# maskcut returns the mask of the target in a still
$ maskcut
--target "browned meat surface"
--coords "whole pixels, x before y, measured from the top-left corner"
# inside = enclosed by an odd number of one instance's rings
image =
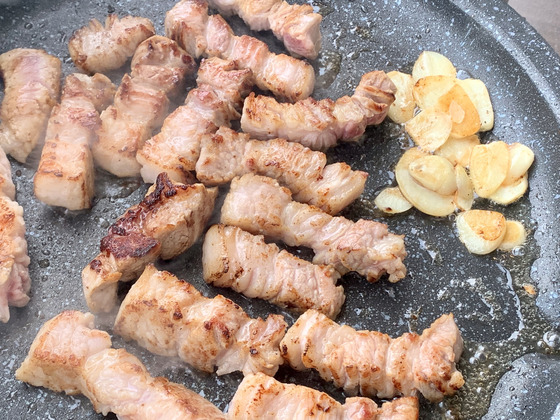
[[[406,269],[403,263],[406,254],[403,237],[389,232],[385,224],[363,219],[354,222],[343,217],[334,217],[313,206],[292,201],[291,194],[287,189],[280,186],[277,181],[270,178],[252,174],[247,174],[232,181],[230,190],[222,207],[221,223],[237,226],[254,234],[261,234],[273,239],[279,239],[291,246],[304,246],[312,248],[315,253],[314,263],[332,265],[341,273],[355,271],[366,277],[370,281],[376,281],[384,274],[388,274],[390,282],[395,282],[406,276]]]
[[[122,349],[112,349],[110,336],[105,332],[93,329],[94,320],[93,315],[74,311],[65,311],[44,324],[32,344],[28,355],[16,373],[16,378],[35,386],[40,386],[59,392],[63,391],[69,394],[83,394],[90,399],[96,411],[106,415],[110,412],[115,413],[119,419],[151,420],[158,418],[174,420],[199,419],[225,419],[224,415],[212,404],[199,395],[178,384],[172,383],[161,377],[151,377],[143,364],[136,357]]]
[[[345,404],[341,404],[323,392],[300,385],[282,383],[269,376],[259,373],[252,375],[246,376],[241,383],[229,406],[228,413],[229,420],[275,419],[280,420],[304,420],[308,419],[325,420],[379,420],[383,419],[402,420],[418,420],[418,400],[414,397],[405,397],[384,403],[380,408],[375,402],[368,398],[359,397],[347,398]]]
[[[360,196],[363,191],[367,177],[367,172],[353,171],[346,163],[337,163],[326,165],[326,156],[321,152],[313,151],[299,144],[280,139],[266,141],[250,140],[249,135],[236,132],[226,127],[221,127],[215,135],[204,137],[201,144],[200,157],[196,165],[197,178],[206,185],[217,185],[229,182],[235,177],[251,172],[277,179],[279,183],[291,190],[295,200],[313,205],[332,215],[336,214]]]
[[[97,19],[92,19],[89,24],[74,32],[69,42],[68,47],[72,60],[77,67],[87,73],[104,72],[122,67],[134,53],[139,44],[151,36],[156,35],[152,22],[148,19],[140,17],[127,16],[121,19],[111,14],[106,18],[105,27]]]
[[[182,85],[186,75],[192,73],[195,69],[194,61],[187,53],[179,48],[173,40],[159,36],[153,36],[140,44],[133,58],[132,77],[126,74],[123,78],[114,98],[114,104],[101,113],[101,126],[98,131],[98,136],[92,147],[95,163],[105,170],[122,177],[139,175],[141,166],[136,159],[136,153],[151,136],[154,131],[160,127],[168,113],[169,103],[168,94],[174,95]]]
[[[330,99],[325,99],[318,101],[312,98],[308,98],[292,104],[280,103],[271,97],[252,94],[245,100],[241,121],[243,131],[258,139],[284,138],[290,141],[298,142],[314,150],[322,150],[335,146],[339,140],[344,141],[354,141],[363,135],[367,126],[382,123],[395,97],[396,88],[383,71],[373,71],[363,76],[353,96],[345,96],[334,101]]]
[[[73,210],[90,208],[94,193],[94,175],[93,158],[90,147],[96,136],[95,132],[100,124],[99,112],[106,108],[112,101],[116,88],[106,76],[99,74],[90,77],[83,74],[70,74],[66,79],[60,105],[55,106],[48,123],[45,143],[37,171],[34,178],[34,191],[37,198],[48,205],[64,207]]]
[[[145,182],[153,182],[159,173],[167,172],[171,179],[180,182],[187,182],[191,177],[200,154],[201,140],[205,137],[213,133],[221,126],[230,124],[230,120],[239,119],[244,97],[248,94],[252,85],[252,74],[250,70],[239,70],[234,62],[213,58],[202,60],[197,80],[198,87],[190,91],[183,106],[179,107],[165,119],[161,131],[146,142],[138,152],[136,158],[142,168],[140,172]]]
[[[321,15],[313,12],[313,7],[308,4],[290,4],[281,0],[209,0],[209,4],[214,8],[218,9],[221,14],[225,16],[233,14],[239,15],[251,29],[258,31],[267,30],[272,30],[275,36],[282,41],[290,53],[312,59],[316,58],[321,46],[320,24],[322,19]]]
[[[266,321],[261,319],[251,319],[238,305],[220,295],[212,299],[204,297],[190,284],[177,278],[167,271],[157,271],[153,265],[148,265],[142,275],[132,287],[122,303],[115,322],[114,331],[128,340],[134,340],[150,351],[161,355],[177,356],[189,364],[199,369],[210,372],[216,367],[219,375],[241,370],[244,374],[260,372],[273,375],[282,363],[279,347],[280,341],[284,335],[286,324],[281,315],[270,315]]]
[[[266,244],[262,236],[255,236],[236,227],[220,225],[214,225],[207,232],[203,246],[203,275],[206,282],[218,287],[229,287],[251,298],[261,298],[280,306],[301,312],[313,308],[334,319],[339,312],[345,298],[342,286],[335,286],[340,274],[330,266],[319,266],[298,258],[284,250],[280,250],[275,244]]]
[[[53,107],[57,102],[60,90],[61,64],[59,59],[48,54],[44,50],[28,49],[15,49],[0,55],[0,76],[4,79],[5,91],[4,98],[0,110],[0,145],[5,153],[24,163],[32,150],[42,141],[50,114]]]
[[[166,35],[175,40],[193,56],[215,56],[225,59],[235,61],[240,68],[251,69],[256,85],[261,89],[271,91],[274,95],[292,102],[308,97],[313,90],[315,81],[314,71],[311,65],[301,60],[282,54],[271,53],[266,44],[258,39],[246,35],[239,37],[234,35],[230,27],[220,15],[208,16],[208,4],[203,0],[181,0],[167,13],[165,21]]]
[[[94,312],[109,312],[115,307],[117,299],[117,286],[119,281],[130,281],[136,279],[142,272],[147,264],[154,261],[159,257],[166,260],[178,255],[193,245],[202,233],[212,213],[217,192],[217,188],[207,189],[201,184],[187,185],[171,182],[165,173],[161,173],[141,203],[132,207],[110,227],[108,235],[101,240],[100,253],[83,269],[82,276],[84,294],[89,308]]]
[[[339,325],[322,314],[314,310],[309,310],[301,316],[288,331],[281,344],[282,353],[289,364],[297,370],[316,369],[323,379],[334,382],[336,386],[343,388],[346,393],[353,395],[359,393],[365,396],[377,396],[381,398],[390,398],[396,395],[414,396],[420,393],[430,401],[440,401],[444,396],[454,394],[464,383],[461,373],[456,370],[456,363],[460,358],[463,348],[462,338],[451,314],[442,316],[420,335],[407,333],[396,339],[375,331],[357,331],[347,325]]]

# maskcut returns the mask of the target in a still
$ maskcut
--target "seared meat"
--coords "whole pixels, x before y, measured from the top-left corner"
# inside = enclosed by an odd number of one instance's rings
[[[462,338],[451,314],[442,316],[420,335],[407,333],[396,339],[375,331],[357,331],[347,325],[339,325],[322,314],[314,310],[309,310],[301,316],[288,331],[281,344],[282,353],[291,366],[296,370],[316,369],[323,379],[334,382],[336,386],[343,388],[346,393],[353,395],[360,393],[366,396],[377,396],[381,398],[390,398],[396,395],[414,396],[420,393],[430,401],[439,401],[446,395],[451,395],[464,384],[463,376],[456,369],[456,363],[460,358],[463,348]]]
[[[140,172],[145,182],[153,182],[158,174],[165,171],[174,180],[180,182],[186,182],[192,177],[191,173],[195,168],[200,152],[201,139],[213,133],[222,125],[229,125],[230,120],[239,119],[243,100],[252,86],[251,70],[239,70],[234,62],[222,60],[216,57],[202,61],[197,79],[198,87],[190,91],[183,106],[179,107],[165,119],[161,131],[146,142],[136,155],[136,159],[142,167]]]
[[[240,178],[236,178],[232,181],[230,190],[222,207],[221,223],[237,226],[254,234],[261,234],[273,239],[279,239],[291,246],[306,246],[312,248],[315,253],[314,262],[318,264],[331,264],[341,273],[356,271],[365,276],[370,281],[377,281],[382,274],[389,273],[389,281],[396,282],[405,276],[406,269],[402,261],[406,255],[403,237],[389,233],[386,225],[375,221],[359,219],[356,223],[343,217],[333,217],[313,206],[292,201],[291,194],[286,188],[281,188],[277,181],[270,178],[251,174],[247,174]]]
[[[155,418],[173,419],[225,419],[224,415],[212,404],[199,395],[178,384],[172,383],[163,377],[152,378],[139,359],[122,349],[112,349],[110,336],[105,332],[93,329],[94,315],[73,311],[65,311],[44,324],[33,343],[28,355],[16,373],[16,378],[35,386],[41,386],[59,392],[63,391],[69,394],[83,394],[90,399],[96,411],[106,415],[112,411],[121,419],[151,420]]]
[[[152,134],[154,130],[160,127],[168,113],[169,101],[167,94],[175,94],[182,84],[186,75],[193,72],[195,68],[193,59],[176,45],[174,41],[160,36],[154,36],[143,42],[138,48],[132,60],[134,65],[131,78],[128,74],[124,76],[115,96],[114,104],[101,113],[101,126],[98,132],[98,139],[94,142],[92,147],[95,163],[104,169],[118,176],[137,176],[140,172],[140,165],[136,159],[136,152]]]
[[[281,315],[270,315],[266,321],[259,319],[251,319],[238,305],[220,295],[212,299],[204,297],[190,284],[177,278],[167,271],[157,271],[153,265],[148,265],[142,275],[132,287],[122,303],[115,322],[114,331],[128,340],[134,340],[150,351],[162,355],[179,357],[189,364],[199,369],[210,372],[216,367],[219,375],[241,370],[244,374],[260,372],[273,375],[282,363],[279,347],[280,341],[284,335],[286,324]]]
[[[404,397],[385,403],[379,408],[375,402],[368,398],[359,397],[347,398],[344,406],[323,392],[300,385],[282,383],[267,375],[259,373],[244,377],[229,405],[228,416],[230,420],[274,419],[297,420],[315,419],[328,420],[380,420],[384,419],[401,420],[418,420],[418,400],[414,397]]]
[[[310,98],[291,104],[277,102],[274,98],[251,94],[245,101],[241,121],[243,131],[258,139],[285,138],[290,141],[298,142],[314,150],[322,150],[335,146],[338,140],[347,141],[354,141],[363,135],[367,126],[381,123],[384,119],[392,102],[395,98],[396,88],[383,71],[375,71],[365,74],[362,78],[352,97],[345,96],[334,101],[330,99],[317,100]]]
[[[283,54],[278,55],[270,52],[267,45],[261,41],[246,35],[239,37],[234,35],[230,27],[222,17],[218,15],[208,16],[208,5],[205,0],[181,0],[167,13],[165,21],[166,35],[175,40],[193,56],[215,56],[225,59],[235,61],[239,67],[252,70],[255,82],[260,89],[269,90],[277,96],[293,102],[308,97],[313,90],[315,79],[314,71],[311,65],[305,62]]]
[[[4,78],[5,94],[0,110],[0,145],[6,154],[11,155],[20,162],[25,162],[27,157],[39,142],[43,139],[49,116],[53,107],[57,102],[60,91],[61,63],[59,59],[48,54],[44,50],[28,49],[15,49],[0,55],[0,76]]]
[[[72,60],[77,67],[87,73],[104,72],[122,67],[134,53],[139,44],[151,36],[156,35],[152,22],[147,18],[127,16],[121,19],[111,14],[106,18],[105,27],[96,19],[92,19],[89,24],[74,32],[69,42],[68,47]]]
[[[330,214],[336,214],[356,199],[363,191],[367,177],[367,172],[353,171],[346,163],[336,163],[326,166],[326,157],[323,153],[310,150],[298,143],[289,142],[283,139],[277,139],[266,141],[250,140],[249,135],[236,132],[226,127],[221,127],[213,137],[207,136],[202,140],[200,157],[196,165],[197,178],[206,185],[217,185],[229,182],[235,177],[251,172],[277,179],[283,185],[290,189],[295,200],[313,205]]]
[[[117,281],[130,281],[136,279],[142,272],[147,264],[154,261],[159,257],[167,260],[179,255],[191,246],[201,235],[206,224],[212,213],[217,192],[217,188],[207,189],[201,184],[187,185],[174,183],[162,172],[141,203],[132,207],[110,227],[108,235],[101,240],[100,253],[83,269],[82,276],[84,294],[89,308],[95,312],[109,312],[114,308],[117,298]]]
[[[275,36],[282,41],[290,53],[312,59],[316,58],[321,46],[320,24],[322,19],[321,15],[313,12],[313,8],[308,4],[290,4],[281,0],[208,0],[211,6],[219,10],[222,15],[238,14],[250,28],[257,31],[272,30]]]
[[[73,210],[90,208],[94,192],[94,174],[93,159],[90,146],[96,136],[95,132],[100,124],[99,112],[106,108],[112,101],[116,88],[106,76],[97,73],[91,77],[81,74],[70,74],[66,79],[60,105],[55,106],[48,123],[45,144],[34,180],[34,191],[37,198],[48,205],[64,207]]]

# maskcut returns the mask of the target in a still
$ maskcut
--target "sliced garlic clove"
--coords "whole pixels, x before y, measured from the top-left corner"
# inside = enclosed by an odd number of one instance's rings
[[[457,187],[454,168],[452,164],[446,159],[440,156],[430,155],[419,158],[410,163],[409,168],[410,175],[421,185],[441,195],[451,195],[456,191]]]
[[[438,76],[429,76],[419,79],[414,85],[412,92],[414,100],[420,109],[428,109],[433,107],[437,104],[439,99],[447,93],[456,83],[456,77],[448,76],[436,75]]]
[[[451,117],[446,113],[438,111],[432,109],[428,109],[421,112],[405,124],[405,129],[415,143],[424,150],[432,152],[443,145],[449,137],[452,127]]]
[[[476,108],[463,88],[456,83],[446,94],[440,97],[434,108],[440,111],[449,113],[453,124],[452,125],[451,135],[460,138],[469,136],[478,132],[481,126],[479,114]]]
[[[390,107],[387,115],[393,122],[401,124],[413,118],[415,108],[415,104],[412,93],[414,83],[411,75],[396,71],[392,71],[386,74],[391,80],[397,89],[395,96],[395,100]]]
[[[506,219],[501,213],[484,210],[470,210],[458,214],[456,223],[460,239],[471,253],[481,255],[487,254],[495,250],[502,242],[506,233]]]
[[[518,200],[524,195],[528,188],[528,174],[526,174],[510,185],[503,185],[499,187],[496,191],[487,198],[499,204],[504,205],[508,205]]]
[[[525,241],[527,236],[526,231],[522,223],[518,221],[510,220],[506,220],[506,233],[502,242],[499,246],[499,250],[510,251],[517,247],[521,246]]]
[[[494,124],[494,113],[493,108],[488,91],[485,85],[481,80],[475,79],[458,80],[459,85],[464,89],[476,108],[478,112],[481,124],[480,131],[488,131],[492,129]]]
[[[464,167],[460,165],[456,165],[455,170],[457,189],[454,200],[457,208],[463,211],[470,210],[472,206],[474,199],[474,194],[472,182]]]
[[[515,143],[509,146],[510,158],[510,165],[508,173],[503,184],[508,185],[516,182],[517,180],[525,175],[534,161],[534,152],[528,147],[519,143]]]
[[[472,150],[469,167],[471,179],[476,193],[481,197],[487,198],[494,194],[502,184],[506,178],[509,168],[509,150],[507,145],[503,141],[492,142],[492,143],[475,146]]]
[[[456,69],[448,58],[439,53],[431,51],[425,51],[420,54],[413,67],[412,75],[414,82],[426,76],[441,75],[456,77]]]
[[[472,150],[476,146],[481,143],[477,134],[462,138],[449,138],[440,148],[435,151],[435,154],[446,158],[454,165],[460,165],[466,168],[469,166]]]
[[[389,214],[396,214],[404,212],[408,210],[413,207],[411,203],[404,197],[401,191],[398,187],[390,187],[381,191],[374,201],[375,205],[382,211]]]

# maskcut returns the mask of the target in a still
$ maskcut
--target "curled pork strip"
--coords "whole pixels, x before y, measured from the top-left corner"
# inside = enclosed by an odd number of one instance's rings
[[[262,236],[255,236],[236,227],[220,225],[213,226],[207,231],[203,246],[203,276],[206,282],[218,287],[228,287],[251,298],[262,298],[282,307],[288,308],[301,312],[311,308],[318,310],[331,318],[336,318],[345,299],[343,288],[335,285],[340,276],[332,266],[316,265],[295,256],[284,250],[280,250],[275,244],[266,244]]]
[[[59,59],[48,54],[44,50],[28,49],[15,49],[0,55],[0,76],[4,79],[5,89],[4,98],[0,110],[0,145],[6,154],[10,155],[20,162],[25,162],[32,150],[42,141],[50,114],[53,107],[57,102],[60,91],[61,63]]]
[[[164,172],[158,176],[155,184],[149,189],[147,195],[139,204],[132,207],[109,228],[109,233],[101,241],[100,252],[82,271],[83,290],[89,308],[94,312],[109,312],[115,307],[117,300],[117,286],[119,281],[130,281],[136,279],[143,271],[147,264],[153,262],[159,257],[166,260],[177,256],[193,245],[202,233],[212,213],[217,193],[217,188],[208,189],[201,184],[186,185],[172,182]]]
[[[321,47],[321,41],[320,24],[323,16],[313,12],[313,7],[308,4],[289,4],[285,1],[279,0],[209,0],[209,4],[225,16],[235,14],[239,15],[251,29],[259,31],[264,30],[272,30],[275,36],[283,42],[288,51],[292,54],[312,59],[316,58]]]
[[[304,420],[308,419],[325,420],[380,420],[384,419],[401,420],[417,420],[419,411],[417,397],[403,397],[390,402],[385,402],[380,408],[372,399],[360,397],[347,398],[344,405],[338,402],[325,393],[314,389],[299,385],[282,383],[271,377],[261,373],[245,376],[229,405],[228,414],[229,420],[275,419]]]
[[[25,360],[16,372],[16,379],[30,384],[69,394],[84,394],[92,403],[96,411],[105,415],[112,411],[121,419],[151,420],[157,418],[176,420],[197,419],[225,419],[224,413],[204,398],[181,385],[173,383],[162,377],[152,377],[138,358],[122,349],[111,349],[111,339],[106,332],[94,329],[94,318],[92,314],[75,311],[65,311],[45,323],[38,333]]]
[[[431,402],[440,401],[444,396],[454,394],[464,383],[461,373],[456,370],[456,363],[460,358],[463,348],[463,343],[460,332],[456,325],[452,314],[442,316],[420,335],[413,333],[406,333],[395,339],[376,331],[357,331],[347,325],[340,325],[315,310],[309,310],[301,316],[288,331],[281,344],[282,353],[290,365],[297,370],[316,369],[323,379],[334,382],[336,386],[343,388],[346,393],[353,395],[359,393],[366,396],[377,396],[381,398],[390,398],[396,395],[414,396],[420,393]]]
[[[201,142],[204,137],[213,133],[221,126],[230,124],[230,120],[239,119],[244,97],[248,94],[252,86],[252,81],[251,71],[247,69],[239,70],[234,62],[213,57],[209,59],[202,60],[197,79],[198,87],[190,91],[183,106],[179,107],[166,118],[160,132],[148,140],[137,153],[136,158],[141,166],[140,172],[145,182],[153,182],[158,174],[165,171],[174,180],[180,182],[186,182],[192,177],[191,173],[194,169],[200,153]]]
[[[266,44],[258,39],[246,35],[239,37],[234,35],[233,31],[223,18],[219,15],[208,16],[208,3],[204,0],[181,0],[166,14],[165,27],[167,36],[175,40],[193,56],[215,56],[225,59],[235,61],[240,68],[251,69],[256,85],[261,89],[270,91],[278,97],[292,102],[306,98],[310,95],[314,88],[315,78],[313,67],[304,61],[282,54],[271,53]]]
[[[316,100],[310,97],[292,104],[280,103],[273,98],[261,95],[257,96],[253,93],[246,98],[241,119],[241,127],[243,131],[258,139],[285,138],[291,141],[298,142],[314,150],[322,150],[335,146],[339,140],[344,141],[354,141],[363,135],[367,126],[380,124],[386,116],[390,105],[394,102],[396,89],[394,85],[383,71],[374,71],[364,75],[354,93],[351,97],[345,96],[334,101],[330,99]]]
[[[237,226],[254,234],[261,234],[273,239],[279,239],[291,246],[304,246],[312,248],[315,253],[313,263],[333,265],[337,271],[343,274],[350,271],[355,271],[366,277],[368,281],[376,281],[385,273],[389,274],[389,281],[396,282],[406,276],[406,269],[403,263],[406,254],[403,237],[389,232],[387,225],[373,221],[360,219],[356,223],[343,217],[334,217],[313,206],[293,201],[289,190],[280,186],[276,180],[267,177],[251,174],[247,174],[232,181],[230,190],[225,199],[221,213],[221,223]]]
[[[109,14],[106,19],[104,27],[97,19],[92,19],[87,25],[75,31],[69,41],[68,48],[72,59],[76,67],[87,73],[104,72],[122,67],[133,54],[140,43],[155,34],[155,28],[148,18],[128,16],[120,19],[115,14]]]
[[[240,370],[245,374],[260,372],[273,376],[283,362],[278,345],[285,333],[286,323],[281,315],[270,315],[266,321],[260,318],[252,319],[236,304],[220,295],[212,299],[204,297],[190,284],[165,271],[159,271],[152,265],[148,265],[142,275],[132,287],[123,301],[115,321],[114,331],[128,340],[134,340],[150,351],[164,356],[177,356],[189,364],[199,369],[212,373],[216,366],[218,376]]]
[[[101,113],[101,125],[98,131],[98,137],[92,146],[95,163],[104,169],[120,177],[139,175],[141,166],[136,159],[136,153],[152,135],[153,131],[160,127],[168,113],[169,103],[168,95],[175,95],[182,85],[186,75],[195,72],[195,61],[173,41],[161,36],[154,36],[144,41],[137,49],[132,61],[133,65],[132,76],[125,74],[114,98],[114,104]]]
[[[90,147],[96,136],[95,132],[100,124],[99,112],[106,108],[112,101],[116,88],[106,76],[99,74],[90,77],[83,74],[72,74],[66,77],[60,104],[54,107],[47,128],[46,138],[38,168],[34,178],[34,193],[39,200],[51,206],[60,206],[73,210],[90,208],[94,192],[94,173],[93,158]]]
[[[350,166],[344,163],[337,163],[326,165],[326,157],[324,153],[311,150],[298,143],[289,142],[283,139],[276,139],[267,141],[251,140],[248,134],[236,132],[226,127],[221,127],[214,136],[207,136],[202,140],[200,157],[196,165],[197,178],[206,185],[217,185],[229,182],[235,177],[251,172],[277,179],[281,184],[291,190],[295,200],[313,205],[330,214],[335,215],[360,196],[363,191],[368,173],[360,171],[353,171]]]

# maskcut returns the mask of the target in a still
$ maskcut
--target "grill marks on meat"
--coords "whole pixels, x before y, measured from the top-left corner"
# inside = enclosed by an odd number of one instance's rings
[[[47,128],[46,138],[38,169],[34,178],[34,191],[37,198],[48,205],[64,207],[73,210],[90,208],[94,192],[94,175],[93,158],[90,147],[96,136],[95,132],[100,124],[99,112],[106,108],[112,101],[116,88],[106,76],[97,73],[91,77],[81,74],[70,74],[66,79],[60,105],[54,106]]]
[[[136,152],[152,134],[154,130],[161,126],[168,112],[169,102],[167,95],[174,95],[179,91],[187,74],[194,72],[195,68],[194,60],[173,41],[160,35],[146,39],[138,48],[132,60],[132,77],[125,73],[114,99],[114,104],[101,113],[101,126],[98,132],[98,139],[94,142],[92,147],[95,163],[104,169],[118,176],[137,176],[140,172],[140,165],[136,159]]]
[[[326,165],[326,157],[323,153],[310,150],[298,143],[289,142],[283,139],[277,139],[266,141],[250,140],[247,134],[239,133],[222,126],[213,137],[207,136],[202,140],[200,157],[196,166],[197,178],[206,185],[217,185],[229,182],[235,177],[251,172],[277,179],[283,185],[290,189],[295,200],[313,205],[330,214],[336,214],[360,196],[363,191],[368,173],[360,171],[353,171],[346,163],[337,163]]]
[[[302,420],[307,419],[336,420],[380,420],[384,419],[401,420],[418,420],[418,400],[414,397],[405,397],[384,403],[380,408],[372,399],[360,397],[347,398],[345,404],[341,404],[323,392],[300,385],[282,383],[267,375],[259,373],[244,377],[229,405],[228,416],[230,420],[273,419],[281,419]]]
[[[254,234],[261,234],[273,239],[279,239],[291,246],[304,246],[312,248],[315,253],[313,262],[317,264],[331,264],[342,274],[351,271],[355,271],[366,277],[369,281],[376,281],[385,273],[389,274],[389,281],[395,282],[406,276],[406,269],[403,263],[406,254],[403,237],[389,232],[385,224],[363,219],[354,222],[343,217],[333,217],[313,206],[292,201],[291,194],[286,188],[280,187],[277,181],[270,178],[252,174],[247,174],[232,181],[230,190],[222,207],[221,223],[237,226]]]
[[[35,386],[41,386],[57,392],[65,392],[69,394],[84,394],[92,403],[96,411],[106,415],[112,411],[120,418],[149,420],[160,417],[167,419],[226,419],[219,409],[199,395],[178,384],[172,383],[161,377],[151,377],[143,364],[136,357],[122,349],[112,349],[110,336],[105,332],[93,329],[94,319],[92,314],[75,311],[65,311],[45,323],[32,344],[28,355],[16,373],[16,378]]]
[[[166,14],[165,25],[166,34],[194,56],[215,56],[225,59],[235,61],[240,68],[251,69],[256,85],[261,89],[270,91],[278,97],[292,102],[306,98],[310,95],[314,87],[315,77],[312,66],[301,60],[282,54],[278,55],[270,52],[267,45],[258,39],[246,35],[239,37],[234,35],[230,27],[222,17],[218,15],[208,16],[208,4],[203,0],[183,0],[178,3]]]
[[[302,312],[313,307],[333,319],[337,316],[345,299],[343,288],[335,285],[340,276],[331,266],[319,266],[298,258],[284,250],[280,250],[275,244],[265,244],[263,236],[254,236],[236,227],[220,225],[214,225],[207,231],[203,247],[203,275],[206,282],[218,287],[228,287],[251,298],[261,298],[280,306]]]
[[[104,72],[122,67],[133,54],[140,43],[155,34],[155,30],[151,21],[147,18],[127,16],[121,19],[112,14],[106,18],[105,27],[97,19],[92,19],[89,24],[74,32],[69,42],[68,47],[72,60],[77,67],[87,73]]]
[[[359,392],[363,395],[389,398],[396,395],[413,396],[421,392],[429,401],[439,401],[446,395],[451,395],[464,384],[463,376],[456,369],[455,364],[462,353],[463,343],[460,333],[451,314],[442,316],[420,335],[407,333],[396,339],[375,331],[357,331],[348,326],[339,325],[317,311],[309,310],[289,329],[281,344],[282,353],[291,366],[297,370],[316,369],[323,379],[331,382],[353,396]]]
[[[312,59],[316,58],[321,47],[321,41],[320,24],[323,16],[313,12],[313,7],[307,4],[302,5],[296,4],[291,5],[281,0],[269,0],[265,1],[251,0],[209,0],[209,4],[218,10],[223,15],[238,14],[250,28],[257,31],[272,30],[275,36],[282,41],[290,53]]]
[[[164,356],[177,356],[189,364],[204,371],[213,372],[215,366],[219,375],[241,370],[245,374],[260,372],[273,375],[282,363],[279,347],[280,341],[284,335],[286,324],[281,315],[270,315],[266,321],[259,319],[251,319],[238,305],[220,295],[212,299],[204,297],[189,283],[179,280],[169,272],[156,270],[153,265],[148,265],[142,275],[132,287],[122,303],[115,322],[114,331],[128,340],[134,340],[150,351]]]
[[[339,140],[344,141],[354,141],[363,135],[367,126],[381,123],[387,114],[389,107],[395,99],[396,88],[383,71],[374,71],[364,75],[355,91],[353,97],[345,96],[334,101],[330,99],[316,100],[311,97],[292,104],[278,102],[273,97],[249,95],[245,101],[241,121],[241,127],[243,131],[258,139],[284,138],[290,141],[298,142],[314,150],[323,150],[335,146]]]
[[[229,124],[230,120],[239,119],[244,97],[248,94],[252,86],[252,73],[249,69],[239,70],[234,62],[214,58],[202,60],[197,79],[198,87],[190,91],[183,106],[179,107],[165,119],[161,131],[146,142],[138,152],[136,158],[142,167],[140,172],[145,182],[152,182],[158,174],[165,171],[174,180],[180,182],[187,182],[191,177],[200,153],[201,141],[204,137],[213,133],[221,126]]]
[[[48,54],[44,50],[28,49],[15,49],[0,55],[0,75],[4,78],[5,94],[0,110],[0,145],[7,154],[11,155],[20,162],[25,162],[28,156],[38,143],[42,140],[52,108],[56,104],[60,91],[61,63],[59,59]]]
[[[101,240],[100,253],[82,271],[83,290],[89,308],[95,312],[109,312],[115,307],[117,299],[117,282],[122,281],[131,281],[139,276],[147,264],[153,262],[159,257],[167,260],[179,255],[191,246],[200,236],[212,213],[217,193],[217,188],[208,189],[201,184],[187,185],[174,183],[162,172],[141,203],[132,207],[110,227],[108,235]]]

